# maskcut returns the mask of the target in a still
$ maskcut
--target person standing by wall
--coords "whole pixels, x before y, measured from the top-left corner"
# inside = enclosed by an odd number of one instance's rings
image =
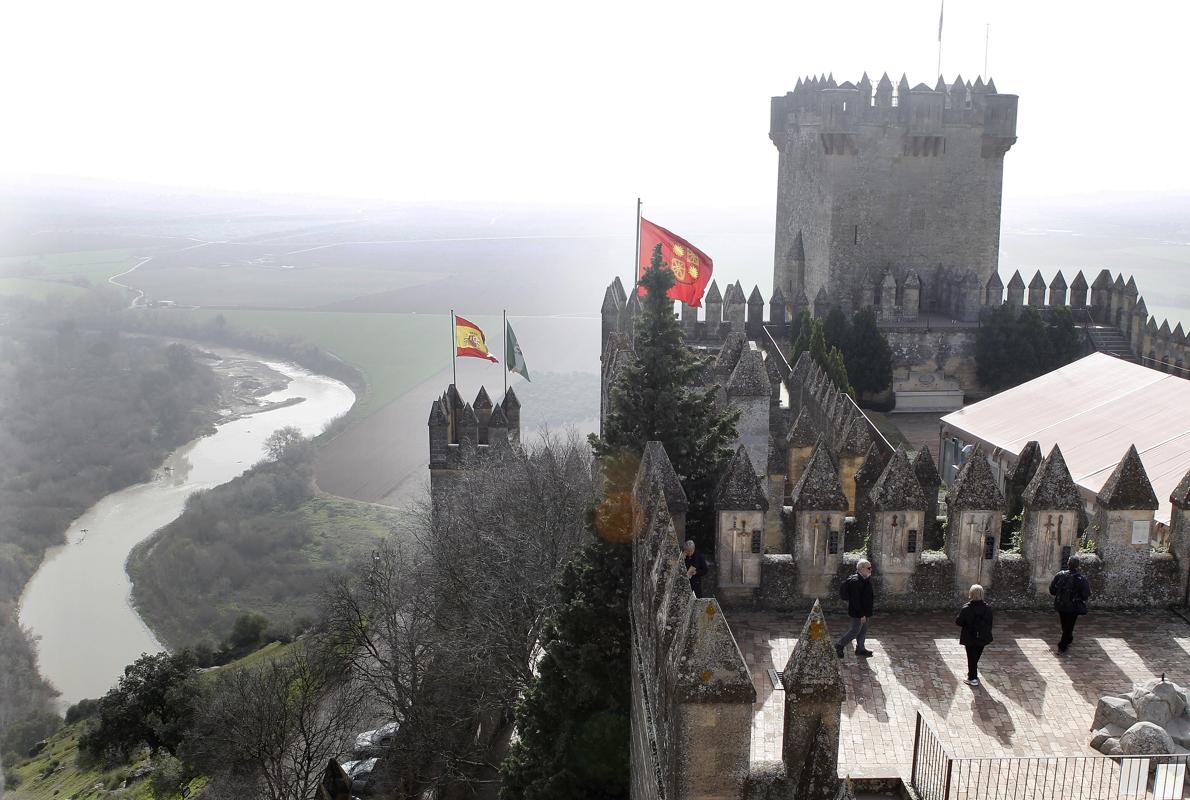
[[[1062,633],[1058,646],[1059,653],[1065,653],[1073,640],[1073,633],[1078,617],[1089,612],[1087,602],[1091,596],[1089,582],[1085,576],[1079,572],[1080,561],[1077,556],[1071,556],[1067,563],[1067,568],[1057,573],[1050,584],[1049,593],[1055,597],[1054,606],[1059,615]]]
[[[969,590],[969,601],[962,607],[955,620],[956,624],[961,626],[960,644],[965,647],[967,655],[968,673],[965,683],[973,687],[980,687],[978,675],[978,663],[985,646],[992,642],[993,612],[984,600],[985,590],[980,584],[973,584]]]
[[[873,614],[874,600],[874,588],[871,581],[872,569],[871,562],[866,559],[862,559],[857,562],[856,573],[850,576],[840,586],[840,597],[848,602],[848,614],[851,620],[849,630],[836,642],[836,653],[839,658],[843,658],[845,646],[854,639],[856,644],[855,651],[856,655],[864,658],[874,655],[865,646],[869,617]]]
[[[696,552],[695,543],[691,540],[686,540],[684,547],[684,554],[687,573],[691,588],[697,598],[703,597],[701,580],[708,570],[707,561],[701,553]]]

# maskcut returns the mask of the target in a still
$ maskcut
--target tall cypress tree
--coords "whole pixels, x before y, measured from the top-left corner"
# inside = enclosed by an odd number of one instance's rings
[[[660,246],[656,248],[640,285],[647,291],[634,334],[634,357],[611,386],[610,407],[602,437],[591,436],[592,449],[602,458],[628,452],[639,457],[648,441],[661,441],[681,480],[689,502],[687,530],[699,547],[709,551],[712,536],[711,501],[715,479],[731,453],[729,447],[736,438],[737,411],[723,411],[716,406],[717,388],[697,386],[705,363],[685,346],[683,334],[673,312],[673,301],[666,295],[674,280],[671,272],[662,266]]]
[[[538,676],[518,707],[516,724],[519,737],[502,766],[503,800],[620,800],[628,797],[630,717],[630,630],[631,546],[624,535],[632,520],[626,499],[646,442],[662,441],[683,483],[690,505],[687,530],[692,532],[698,519],[709,532],[712,484],[736,436],[737,413],[720,411],[715,405],[715,388],[696,388],[704,364],[686,348],[667,293],[673,282],[672,272],[662,268],[659,246],[641,283],[647,292],[635,331],[634,358],[611,387],[609,415],[601,438],[591,436],[591,445],[601,459],[608,495],[592,515],[597,536],[563,571],[560,586],[560,605],[543,633],[544,655],[538,665]]]
[[[849,334],[845,358],[852,385],[861,396],[882,391],[890,386],[892,379],[892,352],[887,340],[878,328],[875,312],[869,307],[855,314]]]

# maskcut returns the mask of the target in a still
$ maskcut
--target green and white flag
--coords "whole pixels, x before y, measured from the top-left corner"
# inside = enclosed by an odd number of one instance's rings
[[[509,371],[520,375],[528,381],[530,378],[525,360],[522,352],[512,328],[510,324],[506,322],[506,345],[505,362]]]

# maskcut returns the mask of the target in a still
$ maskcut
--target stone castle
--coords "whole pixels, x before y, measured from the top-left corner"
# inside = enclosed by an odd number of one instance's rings
[[[720,402],[740,411],[737,448],[714,493],[715,532],[702,600],[691,593],[680,554],[688,501],[662,445],[647,446],[633,487],[632,686],[632,796],[643,800],[844,798],[851,790],[836,775],[843,686],[823,610],[840,611],[837,586],[862,556],[872,560],[882,610],[954,609],[973,582],[983,584],[996,608],[1049,608],[1048,579],[1077,551],[1099,607],[1135,608],[1186,604],[1190,559],[1190,473],[1174,490],[1170,531],[1160,542],[1153,535],[1156,498],[1135,448],[1126,451],[1091,509],[1085,508],[1058,447],[1045,454],[1030,442],[1003,483],[994,479],[983,452],[970,454],[940,506],[940,474],[927,448],[911,453],[890,444],[866,415],[805,353],[792,365],[785,356],[795,312],[875,306],[899,367],[953,375],[974,390],[972,360],[978,316],[988,306],[1067,307],[1118,339],[1119,354],[1176,371],[1186,367],[1185,333],[1149,318],[1134,281],[1103,272],[1090,287],[1080,272],[1068,287],[1060,272],[1047,284],[1038,272],[1027,287],[1018,272],[1005,287],[997,272],[1002,158],[1015,140],[1016,96],[999,94],[991,82],[893,86],[886,76],[876,86],[811,79],[773,102],[772,139],[781,151],[773,293],[767,302],[756,286],[747,296],[739,282],[709,286],[703,314],[683,304],[680,315],[688,346],[709,357],[701,382],[719,387]],[[757,684],[734,639],[728,617],[738,610],[809,613],[788,665],[770,680],[786,696],[781,762],[754,762],[750,755]],[[472,457],[519,439],[519,404],[512,392],[497,406],[483,392],[469,405],[451,387],[432,407],[429,422],[432,485],[436,494]],[[616,279],[606,289],[601,310],[601,411],[605,418],[610,388],[631,358],[639,300]],[[1020,532],[1003,542],[1005,514],[1021,513]]]

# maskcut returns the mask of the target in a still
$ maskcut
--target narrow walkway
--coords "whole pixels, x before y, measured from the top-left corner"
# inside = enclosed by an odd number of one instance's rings
[[[1134,684],[1166,674],[1167,679],[1185,686],[1190,684],[1190,625],[1173,613],[1165,610],[1146,613],[1095,612],[1079,621],[1075,642],[1066,656],[1057,655],[1055,645],[1059,632],[1055,613],[1021,611],[998,613],[993,641],[980,663],[981,689],[965,686],[966,663],[951,613],[874,616],[867,644],[876,656],[860,660],[849,651],[842,663],[847,690],[841,732],[839,775],[858,777],[908,777],[916,711],[921,710],[953,757],[1091,755],[1088,730],[1100,695],[1125,691]],[[754,708],[752,761],[781,759],[784,692],[774,691],[766,669],[783,669],[795,644],[804,616],[729,612],[732,630],[753,675],[758,701]],[[828,616],[828,626],[834,635],[845,627],[843,616]]]

